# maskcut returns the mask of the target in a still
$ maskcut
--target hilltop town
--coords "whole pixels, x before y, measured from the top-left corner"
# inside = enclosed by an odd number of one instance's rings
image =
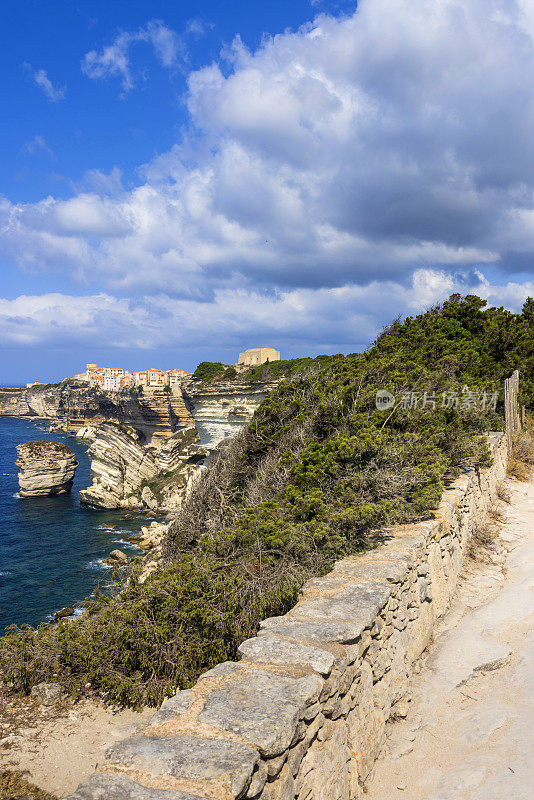
[[[108,391],[118,391],[135,387],[148,387],[157,388],[172,387],[180,384],[184,378],[190,378],[192,373],[182,369],[163,370],[156,368],[151,368],[146,370],[131,372],[120,367],[104,367],[94,363],[87,363],[85,372],[74,375],[75,380],[88,383],[92,387],[98,387]]]
[[[107,391],[118,391],[132,389],[163,389],[167,386],[172,391],[173,387],[180,385],[183,381],[193,377],[193,373],[180,368],[165,370],[154,368],[138,371],[130,371],[121,367],[105,367],[93,362],[88,362],[85,371],[74,375],[74,380],[85,383],[92,387],[97,387]],[[242,371],[264,363],[280,360],[280,351],[270,347],[251,348],[239,353],[237,364],[231,365],[238,371]],[[41,382],[31,382],[26,384],[27,388],[42,385]]]

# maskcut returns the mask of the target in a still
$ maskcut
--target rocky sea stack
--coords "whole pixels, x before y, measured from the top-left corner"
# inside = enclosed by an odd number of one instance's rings
[[[57,442],[47,441],[31,441],[17,446],[18,457],[20,497],[39,496],[45,496],[70,493],[76,469],[78,463],[74,452],[65,445]]]

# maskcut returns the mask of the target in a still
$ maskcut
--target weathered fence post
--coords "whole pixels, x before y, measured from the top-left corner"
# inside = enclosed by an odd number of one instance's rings
[[[506,433],[508,448],[511,448],[515,433],[520,430],[522,426],[521,415],[518,400],[519,378],[519,371],[515,370],[510,378],[506,379],[504,385],[504,403],[505,415]]]

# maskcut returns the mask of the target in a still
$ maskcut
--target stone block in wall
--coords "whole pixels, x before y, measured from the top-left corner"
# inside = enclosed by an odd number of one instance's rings
[[[163,789],[148,788],[118,775],[97,773],[82,783],[78,788],[67,800],[207,800],[197,795],[192,795],[187,792]]]
[[[294,800],[296,792],[293,775],[287,764],[285,764],[280,773],[276,781],[272,783],[268,786],[270,800]]]
[[[269,618],[263,621],[257,636],[276,635],[303,642],[315,642],[349,644],[357,642],[362,635],[362,627],[360,623],[331,621],[323,619],[319,621],[309,621],[305,619],[297,619],[287,616]]]
[[[379,612],[387,602],[391,594],[392,589],[390,584],[385,581],[363,581],[355,585],[348,585],[340,591],[332,595],[304,599],[295,606],[286,616],[291,621],[298,619],[330,621],[334,620],[345,621],[360,625],[360,634],[366,628],[370,628]]]
[[[387,559],[380,561],[362,557],[347,558],[337,562],[334,566],[332,574],[349,577],[357,581],[371,580],[386,581],[392,583],[400,583],[405,580],[407,572],[408,566],[406,558],[398,557],[393,553],[391,559]],[[316,579],[320,581],[323,579]]]
[[[336,660],[334,654],[326,650],[317,648],[312,645],[289,641],[275,635],[250,638],[242,643],[238,649],[239,654],[247,660],[265,664],[282,664],[309,667],[324,676],[329,676]]]
[[[323,681],[318,675],[312,674],[297,677],[260,670],[255,670],[234,680],[230,679],[210,693],[198,718],[199,722],[204,723],[218,729],[234,733],[253,743],[264,757],[273,757],[288,749],[292,741],[299,721],[306,707],[316,702],[323,687]]]
[[[307,777],[300,782],[297,775],[295,785],[301,792],[304,785],[308,786],[311,796],[317,800],[349,800],[349,778],[347,768],[347,730],[344,724],[338,724],[327,720],[322,730],[323,735],[320,742],[316,742],[314,747],[309,750],[306,756],[306,763],[301,762],[301,768]]]
[[[251,745],[231,741],[187,736],[157,737],[139,735],[117,743],[107,750],[100,766],[102,771],[122,774],[153,788],[178,789],[200,795],[204,792],[210,797],[218,793],[237,798],[241,796],[251,780],[254,768],[260,759],[258,753]]]
[[[195,694],[190,690],[183,690],[177,692],[174,696],[164,701],[159,709],[152,717],[150,723],[150,727],[167,722],[174,719],[179,715],[186,713],[192,705],[195,700]]]
[[[254,798],[261,793],[267,780],[268,774],[266,765],[264,762],[260,761],[254,769],[252,777],[247,791],[246,798]]]
[[[360,780],[364,781],[369,774],[381,748],[386,720],[383,710],[375,706],[374,698],[372,669],[369,664],[364,663],[355,705],[346,718],[346,724],[348,737],[347,742]]]

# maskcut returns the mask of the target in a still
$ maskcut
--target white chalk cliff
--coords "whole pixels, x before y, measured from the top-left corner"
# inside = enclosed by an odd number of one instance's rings
[[[66,445],[51,441],[32,441],[17,446],[18,457],[20,497],[57,495],[70,492],[78,463],[75,454]]]

